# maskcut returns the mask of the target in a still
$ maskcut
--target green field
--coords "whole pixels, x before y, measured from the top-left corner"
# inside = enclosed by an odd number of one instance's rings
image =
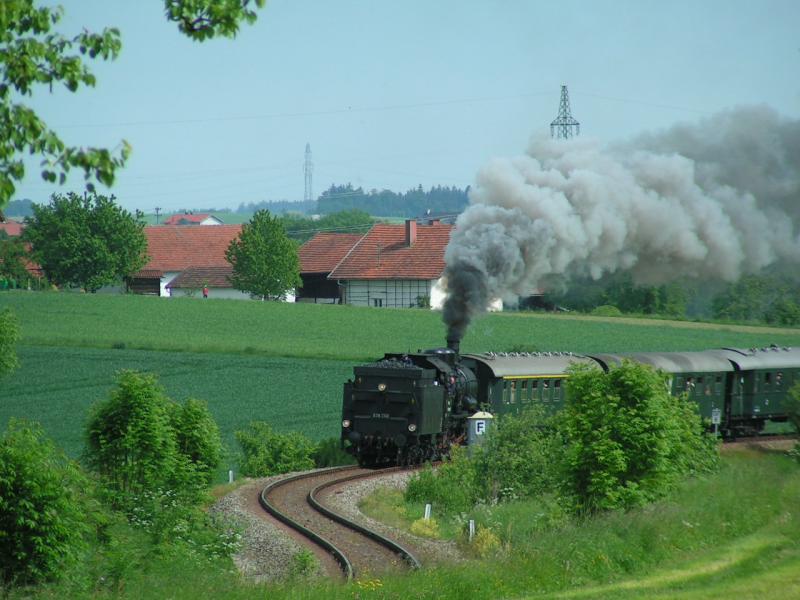
[[[11,307],[19,318],[23,337],[19,348],[20,368],[4,381],[0,394],[0,426],[13,416],[40,420],[50,436],[73,456],[80,454],[82,428],[89,405],[107,396],[119,369],[134,369],[156,373],[172,399],[181,400],[191,396],[207,400],[229,447],[233,447],[233,431],[254,418],[269,421],[278,431],[298,430],[315,439],[337,435],[342,384],[352,373],[352,364],[380,357],[385,353],[443,346],[444,330],[438,311],[377,309],[340,306],[189,299],[170,299],[125,295],[90,295],[74,293],[19,292],[0,293],[0,308]],[[683,322],[653,321],[523,313],[490,314],[477,320],[462,343],[462,351],[543,350],[597,351],[690,350],[727,346],[800,345],[800,330],[709,325]]]
[[[23,417],[40,422],[51,437],[72,456],[78,456],[82,448],[82,432],[88,409],[96,401],[107,398],[115,380],[115,373],[124,368],[156,373],[170,398],[177,401],[192,397],[206,400],[223,433],[228,449],[234,449],[233,432],[253,420],[266,420],[280,431],[297,430],[316,440],[338,435],[342,384],[352,372],[351,364],[340,361],[254,357],[225,354],[209,354],[37,346],[21,346],[18,351],[21,367],[5,380],[0,395],[0,422],[4,426],[10,416]]]
[[[96,295],[19,292],[0,293],[0,309],[9,305],[20,318],[24,345],[64,346],[164,350],[179,352],[256,354],[264,356],[363,361],[381,356],[388,351],[400,352],[444,345],[445,330],[439,312],[426,310],[361,308],[345,306],[146,297],[129,295]],[[664,350],[697,350],[725,346],[800,345],[800,329],[714,325],[685,322],[571,316],[536,313],[496,313],[479,318],[469,330],[462,344],[462,352],[473,352],[513,350],[558,350],[580,352]]]

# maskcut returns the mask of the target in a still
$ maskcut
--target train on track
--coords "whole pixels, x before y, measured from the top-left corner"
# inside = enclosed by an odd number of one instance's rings
[[[726,438],[760,434],[767,421],[786,421],[785,399],[789,388],[800,381],[800,349],[775,346],[746,349],[726,348],[706,351],[579,355],[568,352],[528,352],[460,354],[458,340],[448,340],[448,346],[411,354],[387,354],[376,362],[354,367],[354,377],[344,384],[341,439],[342,447],[354,456],[362,466],[417,463],[445,456],[452,445],[462,443],[466,435],[467,419],[478,411],[487,411],[494,415],[514,413],[537,404],[553,412],[563,406],[568,390],[568,368],[578,362],[606,371],[626,359],[649,365],[668,373],[671,394],[685,394],[697,404],[700,414]]]

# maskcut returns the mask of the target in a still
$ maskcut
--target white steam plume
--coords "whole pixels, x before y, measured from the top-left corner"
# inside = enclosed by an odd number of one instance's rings
[[[628,269],[638,282],[656,284],[683,277],[735,280],[743,273],[755,272],[778,260],[800,261],[800,238],[796,232],[800,214],[800,121],[781,118],[769,108],[740,108],[713,117],[695,126],[681,125],[660,134],[644,136],[631,143],[604,150],[595,142],[577,138],[566,142],[534,137],[526,156],[493,160],[480,172],[467,209],[458,219],[445,255],[448,294],[443,312],[449,338],[460,339],[472,317],[486,309],[491,298],[513,299],[532,292],[550,275],[596,277]]]

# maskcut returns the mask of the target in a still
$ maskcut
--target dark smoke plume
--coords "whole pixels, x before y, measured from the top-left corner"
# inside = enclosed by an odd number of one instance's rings
[[[744,273],[753,273],[779,260],[800,263],[800,236],[796,233],[800,214],[800,121],[783,118],[767,107],[748,107],[725,112],[696,125],[680,125],[658,134],[642,136],[630,143],[602,150],[595,141],[578,138],[563,142],[535,136],[525,156],[493,160],[478,175],[470,206],[458,219],[445,255],[447,296],[443,313],[449,337],[461,338],[472,318],[485,310],[492,299],[499,298],[514,302],[554,277],[590,276],[595,278],[624,269],[631,272],[638,283],[658,284],[685,277],[734,281]]]

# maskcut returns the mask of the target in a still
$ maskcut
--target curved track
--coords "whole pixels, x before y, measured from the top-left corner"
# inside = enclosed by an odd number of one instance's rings
[[[333,555],[347,579],[368,575],[420,567],[419,560],[401,545],[327,508],[320,499],[324,490],[358,479],[374,477],[401,469],[386,469],[378,471],[356,467],[340,467],[318,471],[298,474],[272,483],[264,488],[259,497],[260,505],[275,517]]]

